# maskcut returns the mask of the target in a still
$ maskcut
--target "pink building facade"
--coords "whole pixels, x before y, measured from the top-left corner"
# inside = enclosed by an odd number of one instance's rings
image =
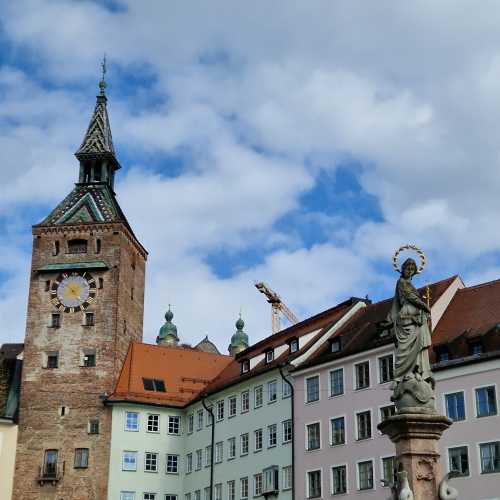
[[[390,490],[382,485],[382,479],[390,479],[394,447],[388,438],[380,434],[376,427],[393,409],[390,399],[394,348],[389,333],[381,331],[377,326],[391,302],[384,302],[365,306],[352,321],[336,332],[294,371],[295,498],[355,498],[378,499],[390,498]],[[443,282],[443,290],[436,289],[433,311],[434,332],[432,357],[436,381],[436,406],[441,413],[455,421],[440,442],[442,471],[458,470],[460,475],[450,481],[458,490],[461,498],[473,500],[500,500],[500,417],[499,413],[500,365],[500,308],[500,283],[496,282],[478,287],[466,288],[456,281]]]

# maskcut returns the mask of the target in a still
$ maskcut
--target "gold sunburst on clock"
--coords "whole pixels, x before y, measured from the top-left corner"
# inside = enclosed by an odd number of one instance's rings
[[[68,274],[63,272],[52,284],[50,292],[52,304],[58,309],[68,313],[81,311],[87,309],[89,305],[95,302],[96,294],[96,286],[95,279],[87,272],[80,273],[76,272],[72,272]]]

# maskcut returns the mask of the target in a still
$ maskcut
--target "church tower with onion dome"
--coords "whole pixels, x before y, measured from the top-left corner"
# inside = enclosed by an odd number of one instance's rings
[[[146,251],[135,235],[118,203],[114,190],[115,176],[120,167],[115,153],[107,109],[103,65],[103,77],[100,82],[95,109],[83,141],[75,154],[79,165],[77,181],[73,189],[43,221],[33,227],[33,244],[19,414],[19,429],[13,489],[15,499],[74,500],[101,500],[106,498],[109,463],[111,427],[111,410],[102,403],[113,389],[131,341],[141,341],[142,337]]]

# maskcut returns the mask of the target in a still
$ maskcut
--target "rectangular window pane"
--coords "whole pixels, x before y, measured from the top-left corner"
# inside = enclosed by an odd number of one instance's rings
[[[268,426],[268,447],[272,447],[276,446],[277,442],[277,425],[275,424],[271,424],[273,425]]]
[[[345,444],[345,417],[339,417],[337,418],[331,419],[331,445],[338,445]]]
[[[462,447],[457,447],[448,449],[449,459],[449,470],[457,473],[458,475],[465,476],[469,475],[469,469],[468,450],[466,446]]]
[[[358,439],[358,440],[367,439],[371,437],[371,411],[366,411],[357,414]]]
[[[456,392],[458,393],[449,394],[445,395],[446,409],[446,413],[449,418],[454,421],[458,421],[465,420],[465,411],[464,396],[463,392]]]
[[[307,425],[307,450],[314,450],[320,448],[320,423],[314,423]]]
[[[180,416],[169,416],[168,419],[168,432],[169,434],[178,435],[180,432]]]
[[[171,454],[167,454],[166,472],[169,473],[178,473],[178,455]]]
[[[359,490],[373,489],[373,465],[372,461],[367,461],[358,463],[358,470]]]
[[[494,386],[492,386],[476,389],[476,398],[477,416],[480,417],[496,415],[497,413],[497,408],[495,388]]]
[[[244,477],[240,479],[240,497],[242,500],[248,498],[248,477]]]
[[[293,433],[292,420],[290,419],[283,422],[283,443],[287,443],[292,441],[293,435]]]
[[[134,412],[126,412],[125,417],[125,430],[128,431],[138,431],[139,429],[139,417],[138,413]]]
[[[261,386],[259,386],[254,389],[254,404],[256,408],[262,406],[263,402],[263,387]]]
[[[241,393],[241,411],[242,413],[250,411],[249,410],[249,392],[247,391]]]
[[[335,396],[342,395],[344,392],[343,372],[343,368],[339,368],[334,370],[330,372],[330,395]]]
[[[382,459],[382,476],[383,474],[382,480],[386,483],[383,485],[387,486],[391,483],[393,483],[395,478],[394,476],[395,472],[394,473],[395,467],[395,457],[386,457]]]
[[[75,450],[74,467],[77,468],[86,468],[88,467],[88,463],[89,451],[87,448],[77,448]]]
[[[322,493],[321,492],[321,471],[311,471],[307,473],[308,485],[308,498],[313,498],[320,497]]]
[[[147,431],[150,432],[159,432],[160,415],[156,414],[149,414],[148,416],[147,427]]]
[[[355,365],[356,383],[356,390],[363,389],[369,387],[370,383],[369,370],[369,362],[368,361]]]
[[[385,383],[391,381],[394,377],[394,369],[393,358],[392,354],[379,358],[379,375],[380,383]]]
[[[127,471],[136,471],[137,469],[137,452],[133,451],[124,451],[122,457],[122,470]]]
[[[481,473],[493,473],[500,472],[500,442],[493,442],[489,443],[485,443],[480,445],[481,468]]]
[[[145,466],[144,470],[147,472],[157,472],[158,470],[158,454],[153,452],[145,452]]]
[[[314,376],[306,379],[306,402],[308,403],[320,400],[319,399],[319,376]]]
[[[332,467],[332,494],[334,495],[343,494],[347,492],[346,469],[346,465],[340,466]]]
[[[272,403],[273,402],[277,400],[277,382],[275,381],[270,381],[272,382],[268,382],[268,402]]]
[[[287,467],[283,467],[283,473],[282,486],[283,490],[291,489],[292,487],[292,467],[290,466],[285,466]]]

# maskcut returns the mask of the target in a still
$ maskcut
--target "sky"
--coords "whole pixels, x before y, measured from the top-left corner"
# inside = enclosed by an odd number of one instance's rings
[[[94,107],[102,56],[106,52],[108,109],[118,158],[122,166],[115,186],[118,201],[148,253],[143,340],[153,343],[170,302],[181,341],[194,344],[207,335],[225,353],[240,311],[252,344],[271,333],[271,308],[254,287],[255,281],[266,281],[302,320],[354,295],[378,300],[391,296],[397,276],[390,265],[393,253],[401,244],[416,243],[427,255],[427,267],[415,280],[418,286],[457,274],[469,285],[500,278],[500,3],[457,0],[398,2],[391,1],[331,0],[273,2],[125,0],[0,0],[0,343],[23,341],[31,254],[31,226],[41,221],[72,189],[79,169],[74,154],[82,139]]]

